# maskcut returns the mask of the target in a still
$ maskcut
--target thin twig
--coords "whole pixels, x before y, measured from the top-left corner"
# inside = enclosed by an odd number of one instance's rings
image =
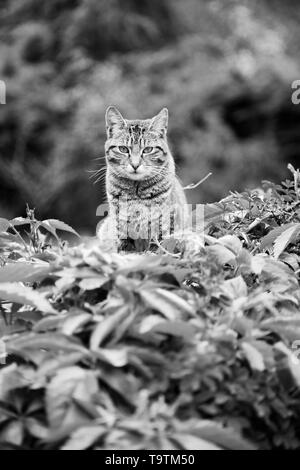
[[[198,182],[194,184],[191,184],[183,188],[185,190],[191,189],[195,189],[197,187],[209,178],[212,174],[211,172],[208,174]]]
[[[299,202],[299,194],[298,181],[300,173],[298,168],[297,170],[292,166],[294,165],[288,164],[287,167],[292,173],[293,174],[294,182],[294,188],[297,202],[298,200]]]

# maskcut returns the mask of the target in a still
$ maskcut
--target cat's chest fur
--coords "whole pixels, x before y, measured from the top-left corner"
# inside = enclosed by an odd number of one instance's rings
[[[113,227],[115,237],[119,246],[122,241],[130,239],[137,240],[159,240],[170,235],[176,225],[180,225],[184,215],[182,211],[185,203],[185,196],[181,186],[175,176],[167,179],[163,178],[161,179],[157,178],[153,181],[132,182],[121,179],[115,179],[109,176],[107,183],[107,195],[110,208],[109,216],[106,223]]]
[[[159,224],[163,214],[166,216],[168,211],[175,202],[174,189],[171,180],[158,183],[148,184],[144,182],[129,182],[125,188],[115,183],[108,185],[108,198],[111,208],[111,215],[115,218],[118,225],[118,234],[119,238],[149,238],[150,226],[154,236],[159,236]]]

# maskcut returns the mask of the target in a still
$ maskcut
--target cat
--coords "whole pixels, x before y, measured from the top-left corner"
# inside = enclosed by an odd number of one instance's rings
[[[167,139],[168,119],[168,110],[164,107],[153,119],[135,120],[124,119],[117,107],[109,106],[106,112],[106,123],[107,139],[105,145],[105,154],[107,167],[106,174],[106,191],[109,209],[108,216],[102,223],[97,234],[100,242],[104,244],[111,243],[111,249],[117,250],[140,251],[146,250],[153,241],[158,242],[171,235],[175,231],[184,227],[187,216],[187,203],[184,190],[175,174],[175,163],[169,148]]]

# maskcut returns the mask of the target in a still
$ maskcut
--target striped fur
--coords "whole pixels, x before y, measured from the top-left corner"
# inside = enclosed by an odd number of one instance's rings
[[[98,234],[100,241],[105,242],[112,240],[112,249],[122,249],[128,245],[128,240],[144,240],[143,248],[152,240],[160,240],[168,236],[174,229],[174,225],[182,227],[183,220],[186,216],[186,200],[184,191],[175,175],[175,165],[167,141],[168,112],[165,108],[156,116],[152,119],[142,120],[126,120],[115,107],[109,107],[106,113],[107,139],[105,146],[105,151],[107,164],[106,181],[106,188],[109,207],[109,214],[101,226]]]

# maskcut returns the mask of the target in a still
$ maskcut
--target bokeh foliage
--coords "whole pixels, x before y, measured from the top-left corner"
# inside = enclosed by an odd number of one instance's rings
[[[298,52],[299,27],[299,7],[295,1],[274,2],[173,0],[54,0],[50,2],[43,0],[2,0],[0,7],[0,78],[7,83],[7,104],[0,107],[0,211],[3,216],[12,217],[23,212],[26,202],[36,207],[42,217],[58,217],[82,230],[93,231],[96,224],[96,208],[105,194],[103,185],[93,186],[87,172],[98,164],[94,159],[103,155],[105,107],[112,103],[118,105],[127,117],[149,117],[166,105],[170,110],[170,139],[180,176],[186,184],[197,181],[211,171],[214,175],[190,195],[190,201],[216,201],[230,190],[256,186],[262,178],[281,179],[288,162],[295,162],[299,156],[299,107],[291,104],[291,82],[300,76]]]

